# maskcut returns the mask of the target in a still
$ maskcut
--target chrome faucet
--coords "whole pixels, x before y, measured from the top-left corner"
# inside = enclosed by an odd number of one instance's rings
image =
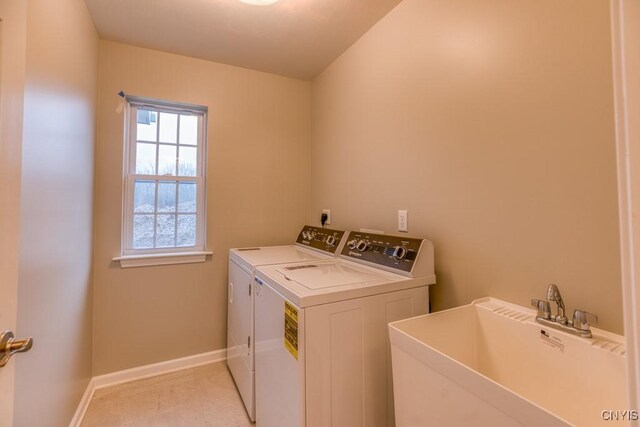
[[[536,319],[540,318],[546,320],[550,320],[551,317],[550,312],[550,305],[549,301],[545,300],[531,299],[531,305],[538,310],[537,311]]]
[[[557,309],[556,316],[552,319],[559,323],[565,325],[569,322],[565,314],[565,305],[557,285],[552,283],[548,286],[546,297],[547,300],[555,302],[557,305]]]
[[[565,306],[557,284],[550,284],[547,290],[546,300],[532,299],[531,304],[537,311],[535,321],[541,324],[586,338],[592,338],[589,319],[594,317],[596,324],[598,320],[597,316],[582,310],[574,310],[572,323],[570,325],[565,314]],[[555,316],[551,315],[550,301],[557,303],[557,313]]]

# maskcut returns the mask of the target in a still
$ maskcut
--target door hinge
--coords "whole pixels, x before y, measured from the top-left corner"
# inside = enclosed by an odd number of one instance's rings
[[[252,337],[248,336],[248,348],[252,347],[251,346],[251,338]]]
[[[252,285],[250,282],[249,287],[249,296],[251,296],[252,292]]]

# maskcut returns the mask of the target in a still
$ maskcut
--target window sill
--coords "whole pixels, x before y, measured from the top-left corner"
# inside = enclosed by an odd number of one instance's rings
[[[193,263],[204,262],[207,256],[213,253],[209,251],[199,251],[197,252],[185,252],[136,255],[126,255],[115,257],[111,261],[119,261],[122,268],[140,267],[162,265]]]

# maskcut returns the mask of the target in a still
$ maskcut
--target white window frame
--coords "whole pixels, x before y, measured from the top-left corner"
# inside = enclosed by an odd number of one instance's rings
[[[212,253],[206,251],[206,144],[207,136],[207,107],[138,97],[126,96],[123,162],[123,181],[121,255],[113,259],[120,262],[122,267],[129,267],[197,262],[201,262]],[[195,182],[197,186],[196,201],[196,241],[194,246],[180,247],[134,249],[133,244],[134,192],[135,180],[177,182]],[[196,115],[198,119],[198,130],[196,176],[158,175],[136,174],[137,118],[139,108],[167,113]],[[158,114],[156,145],[156,166],[158,162],[159,150],[160,145],[180,146],[176,144],[167,144],[159,142],[158,137],[160,130],[160,114]],[[156,184],[156,204],[158,187]],[[157,206],[154,215],[158,215]],[[176,174],[179,167],[176,163]],[[177,132],[179,136],[179,123]]]

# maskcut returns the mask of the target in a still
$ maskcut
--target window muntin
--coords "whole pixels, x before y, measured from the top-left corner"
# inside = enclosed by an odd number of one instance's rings
[[[205,246],[204,195],[204,174],[206,109],[199,107],[190,109],[178,104],[145,102],[129,102],[125,174],[125,182],[123,244],[123,255],[203,251]]]

